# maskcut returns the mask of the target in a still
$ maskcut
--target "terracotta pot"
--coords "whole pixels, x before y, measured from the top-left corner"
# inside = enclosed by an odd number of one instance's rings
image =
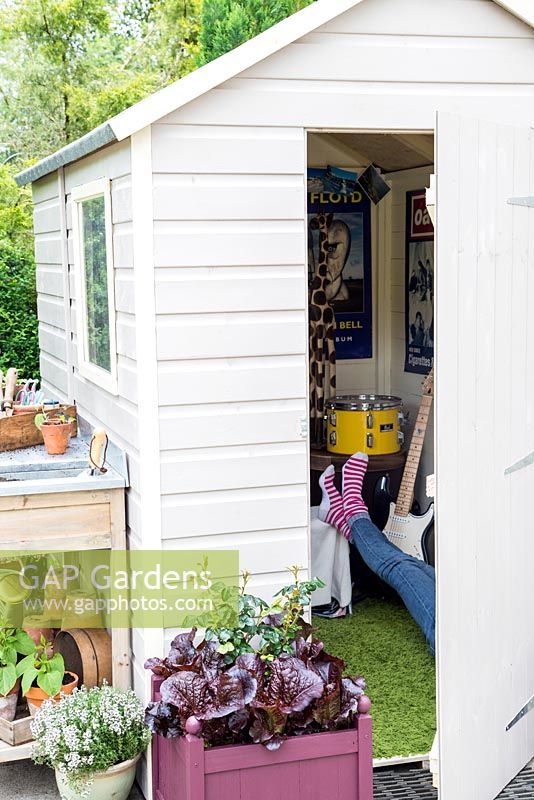
[[[65,453],[68,446],[72,430],[71,423],[57,420],[49,420],[41,425],[41,431],[48,454],[53,455],[59,455]]]
[[[87,780],[86,786],[83,795],[86,800],[127,800],[134,782],[137,764],[141,756],[139,755],[134,758],[111,767],[105,771],[97,772]],[[62,800],[78,800],[81,795],[70,787],[64,774],[56,770],[56,781]]]
[[[31,686],[26,695],[29,710],[31,716],[34,717],[36,713],[44,702],[51,698],[43,690],[36,686]],[[59,702],[61,698],[61,694],[71,694],[78,685],[79,680],[78,676],[74,673],[66,671],[66,675],[72,676],[73,680],[69,683],[63,685],[61,691],[52,699],[56,702]]]
[[[39,646],[41,641],[41,636],[44,636],[47,641],[53,642],[54,638],[54,629],[50,627],[39,627],[39,617],[29,617],[24,620],[24,626],[23,630],[28,634],[37,647]],[[53,655],[53,648],[49,648],[52,652],[50,656]]]
[[[15,719],[17,706],[18,697],[20,686],[20,677],[13,688],[8,694],[7,696],[0,695],[0,719],[6,720],[7,722],[11,722]]]

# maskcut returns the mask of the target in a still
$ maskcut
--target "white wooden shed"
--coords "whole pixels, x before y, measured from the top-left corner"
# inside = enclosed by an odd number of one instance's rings
[[[374,213],[374,358],[339,364],[340,389],[400,394],[409,406],[416,407],[421,380],[403,371],[404,207],[406,191],[427,186],[430,173],[436,174],[436,389],[434,442],[425,447],[425,471],[437,475],[438,673],[441,800],[491,800],[534,754],[534,714],[526,715],[508,731],[507,725],[534,694],[533,601],[530,576],[534,555],[529,513],[533,476],[528,457],[534,450],[534,307],[534,211],[507,201],[534,195],[534,4],[529,0],[321,0],[234,51],[141,102],[18,176],[19,183],[33,182],[42,374],[47,391],[64,400],[76,400],[82,416],[105,427],[128,454],[130,477],[127,512],[130,546],[136,548],[240,548],[242,564],[254,572],[254,589],[270,595],[281,583],[288,563],[309,563],[309,456],[305,428],[308,406],[306,167],[376,162],[379,147],[392,191]],[[95,371],[75,277],[78,254],[72,246],[80,202],[104,197],[109,275],[111,361]],[[133,631],[134,681],[143,686],[143,660],[163,649],[163,631]],[[505,470],[526,457],[523,467],[507,475]]]

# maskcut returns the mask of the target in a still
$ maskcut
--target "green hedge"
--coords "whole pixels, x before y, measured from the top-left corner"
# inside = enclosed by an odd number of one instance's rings
[[[5,372],[10,367],[16,367],[24,378],[39,377],[39,351],[34,258],[25,246],[4,241],[0,241],[0,368]]]

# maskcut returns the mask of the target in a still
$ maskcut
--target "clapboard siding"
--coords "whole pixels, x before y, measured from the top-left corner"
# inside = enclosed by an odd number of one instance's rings
[[[236,534],[204,536],[202,542],[203,547],[210,550],[231,549],[239,550],[240,560],[240,568],[250,570],[252,565],[256,565],[255,572],[259,574],[267,574],[278,571],[279,563],[279,553],[284,552],[288,564],[299,563],[303,547],[306,547],[307,529],[305,527],[298,529],[243,532]],[[198,545],[197,537],[186,537],[175,540],[171,539],[164,542],[164,549],[195,549]],[[269,547],[264,546],[267,536],[269,540]]]
[[[304,310],[299,311],[290,311],[197,315],[176,315],[158,320],[158,359],[165,360],[247,357],[295,354],[305,354],[307,345],[307,329]]]
[[[287,485],[289,486],[250,488],[224,491],[191,493],[162,497],[163,539],[178,538],[185,536],[199,536],[198,545],[202,547],[202,537],[206,535],[233,533],[254,530],[269,530],[277,528],[300,528],[306,526],[308,521],[307,500],[307,489],[305,485]],[[281,553],[281,568],[286,566]]]
[[[356,82],[441,82],[446,74],[448,82],[466,82],[466,73],[472,83],[528,83],[532,81],[531,68],[534,51],[534,40],[530,38],[512,40],[485,38],[451,38],[422,36],[367,36],[356,34],[324,34],[317,32],[286,48],[281,52],[255,65],[243,74],[244,78],[275,79],[284,80],[290,74],[292,79],[304,80]],[[506,70],[502,68],[502,58],[507,58]]]
[[[297,309],[304,309],[305,299],[302,289],[306,274],[303,266],[286,266],[282,267],[225,267],[168,269],[156,271],[156,306],[158,315],[173,314],[191,314],[221,312],[269,311]]]
[[[236,126],[228,125],[228,117],[224,125],[207,127],[191,125],[170,126],[163,124],[153,125],[153,170],[156,176],[162,174],[169,175],[181,173],[207,175],[222,173],[229,175],[231,181],[233,175],[255,174],[264,175],[301,175],[298,165],[302,163],[302,131],[270,127],[266,129],[243,125]],[[155,177],[155,187],[162,179]]]
[[[154,181],[154,219],[159,220],[179,219],[186,220],[212,220],[231,219],[244,220],[261,218],[274,220],[287,219],[302,219],[302,175],[227,175],[212,174],[208,175],[156,174]],[[256,202],[252,207],[249,200],[251,191],[256,197]]]
[[[283,356],[277,357],[229,359],[210,359],[194,361],[164,362],[158,364],[158,377],[160,406],[169,406],[196,405],[220,402],[239,402],[306,397],[307,389],[307,366],[302,356]]]
[[[217,447],[299,441],[301,438],[296,420],[307,414],[307,407],[304,400],[270,400],[262,402],[236,403],[191,405],[164,407],[160,408],[160,437],[163,451],[170,450]]]
[[[302,234],[302,222],[285,220],[272,221],[259,219],[255,221],[184,222],[178,219],[174,221],[155,221],[154,229],[155,267],[228,266],[302,265],[304,261],[304,242]],[[253,192],[249,197],[253,204]]]
[[[57,174],[54,173],[33,184],[35,250],[37,301],[37,310],[39,322],[40,368],[42,385],[46,393],[53,397],[66,395],[68,384],[66,363],[67,333],[66,307],[64,301],[64,277],[59,188]]]
[[[303,129],[164,125],[152,127],[155,279],[161,463],[162,533],[166,547],[239,548],[242,566],[261,578],[264,593],[270,597],[283,583],[287,559],[308,565],[307,517],[308,450],[299,425],[307,412],[307,313],[305,243],[305,138]],[[270,557],[264,560],[263,549],[252,545],[260,539],[269,544]]]
[[[165,117],[165,123],[174,124],[180,121],[200,126],[219,125],[230,118],[233,125],[279,126],[350,130],[367,129],[431,131],[434,127],[436,109],[488,119],[499,115],[513,123],[529,124],[531,117],[530,109],[534,98],[534,75],[530,84],[501,83],[495,84],[469,82],[469,68],[465,72],[463,84],[448,83],[447,72],[442,77],[442,82],[429,83],[424,80],[426,62],[422,57],[418,80],[408,83],[381,83],[286,79],[274,80],[235,78],[209,94],[209,104],[204,97]],[[505,72],[507,57],[501,56],[501,66]]]
[[[428,0],[403,0],[401,13],[391,13],[391,0],[373,0],[372,3],[365,2],[356,10],[342,14],[323,27],[324,32],[345,34],[350,29],[357,12],[358,31],[363,34],[414,34],[414,19],[424,19],[424,36],[435,36],[514,38],[532,37],[532,30],[490,0],[447,0],[433,3],[431,15],[429,12]],[[400,4],[396,3],[396,12]]]
[[[305,483],[307,479],[308,463],[306,444],[302,441],[289,443],[255,445],[244,447],[211,447],[173,452],[166,452],[161,459],[161,490],[163,495],[181,493],[215,491],[266,486],[289,485],[295,483]]]

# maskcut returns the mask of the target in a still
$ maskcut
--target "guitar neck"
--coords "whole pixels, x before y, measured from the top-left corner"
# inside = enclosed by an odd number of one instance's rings
[[[429,419],[432,402],[432,395],[427,394],[422,396],[421,402],[412,437],[404,471],[396,503],[395,513],[400,516],[406,516],[410,513],[413,502],[416,478],[421,458],[424,441]]]

